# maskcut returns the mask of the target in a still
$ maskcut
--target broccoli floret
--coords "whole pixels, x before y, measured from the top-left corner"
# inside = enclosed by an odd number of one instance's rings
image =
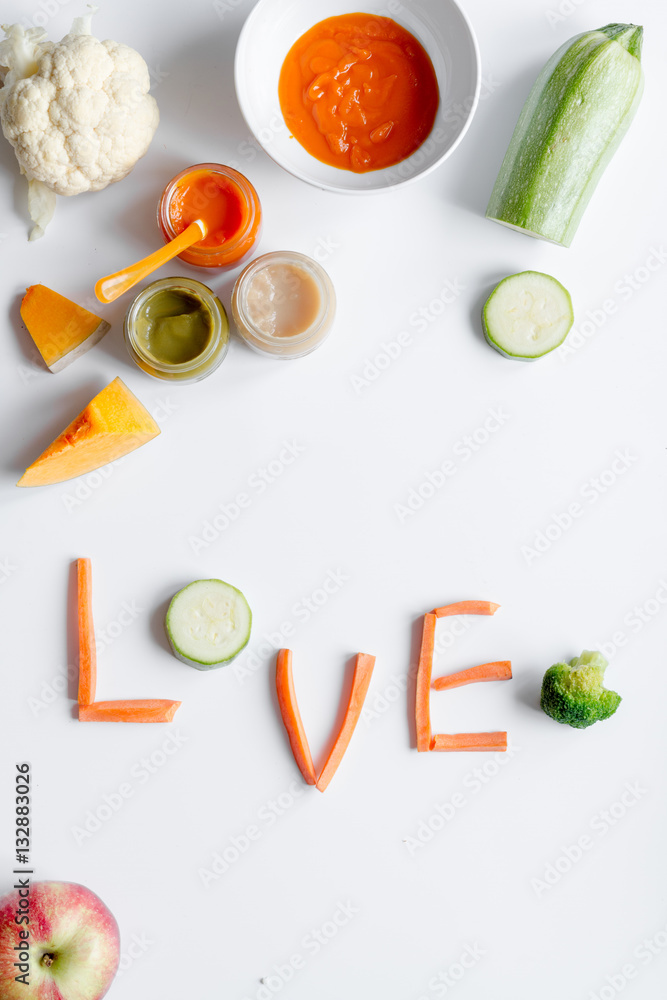
[[[542,684],[540,705],[544,712],[557,722],[583,729],[614,714],[622,699],[616,692],[606,689],[603,685],[604,672],[609,662],[598,652],[584,651],[581,656],[571,660],[569,664],[560,662],[550,667],[546,672]]]

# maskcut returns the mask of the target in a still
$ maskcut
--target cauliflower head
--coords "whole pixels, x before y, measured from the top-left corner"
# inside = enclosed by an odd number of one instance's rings
[[[55,194],[68,196],[101,189],[125,177],[147,150],[160,120],[157,103],[149,93],[150,79],[146,62],[134,49],[113,41],[100,41],[91,34],[91,14],[75,19],[72,29],[59,43],[48,42],[43,28],[25,29],[19,24],[4,28],[6,37],[0,44],[0,122],[4,134],[14,148],[21,170],[29,178],[29,207],[35,226],[30,239],[41,236],[55,208]]]

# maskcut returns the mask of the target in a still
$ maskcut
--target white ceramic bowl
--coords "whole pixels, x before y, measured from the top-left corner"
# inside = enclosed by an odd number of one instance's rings
[[[359,194],[376,192],[410,182],[430,172],[450,155],[466,133],[478,104],[481,75],[478,45],[472,28],[465,14],[454,0],[384,0],[288,0],[259,0],[247,19],[240,35],[235,56],[235,85],[240,108],[251,131],[264,150],[281,166],[295,176],[322,189],[340,193]],[[282,63],[293,43],[314,24],[328,17],[359,11],[373,15],[388,16],[408,29],[420,42],[429,54],[436,73],[440,92],[440,104],[432,132],[422,145],[408,158],[395,166],[365,173],[357,173],[328,165],[311,156],[290,134],[281,113],[278,97],[278,82]]]

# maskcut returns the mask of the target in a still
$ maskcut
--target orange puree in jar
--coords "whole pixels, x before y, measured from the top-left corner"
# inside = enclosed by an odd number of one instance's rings
[[[259,238],[261,219],[261,206],[255,189],[242,174],[227,165],[209,163],[195,165],[181,172],[165,187],[158,209],[158,221],[165,240],[169,241],[180,234],[194,221],[202,220],[207,228],[208,235],[178,256],[188,263],[206,267],[233,267],[245,260],[254,249]]]
[[[224,175],[205,170],[198,170],[187,175],[177,184],[169,205],[169,217],[174,233],[179,234],[194,221],[202,219],[208,230],[207,236],[198,244],[202,247],[211,247],[218,246],[232,238],[241,230],[248,213],[246,202],[236,183]]]
[[[414,36],[390,18],[361,13],[353,13],[329,18],[316,24],[297,40],[284,59],[279,81],[279,97],[282,113],[292,134],[307,151],[321,161],[340,168],[361,172],[380,169],[396,164],[411,155],[427,137],[433,126],[439,102],[438,84],[430,57]]]

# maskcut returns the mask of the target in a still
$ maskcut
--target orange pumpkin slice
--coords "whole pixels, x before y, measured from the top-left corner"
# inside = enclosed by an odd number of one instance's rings
[[[100,392],[25,472],[17,485],[24,487],[55,484],[83,475],[124,456],[158,435],[161,431],[152,416],[120,379],[116,378]]]
[[[21,304],[21,316],[47,367],[53,372],[60,371],[96,344],[110,328],[109,323],[46,286],[39,284],[28,288]]]

